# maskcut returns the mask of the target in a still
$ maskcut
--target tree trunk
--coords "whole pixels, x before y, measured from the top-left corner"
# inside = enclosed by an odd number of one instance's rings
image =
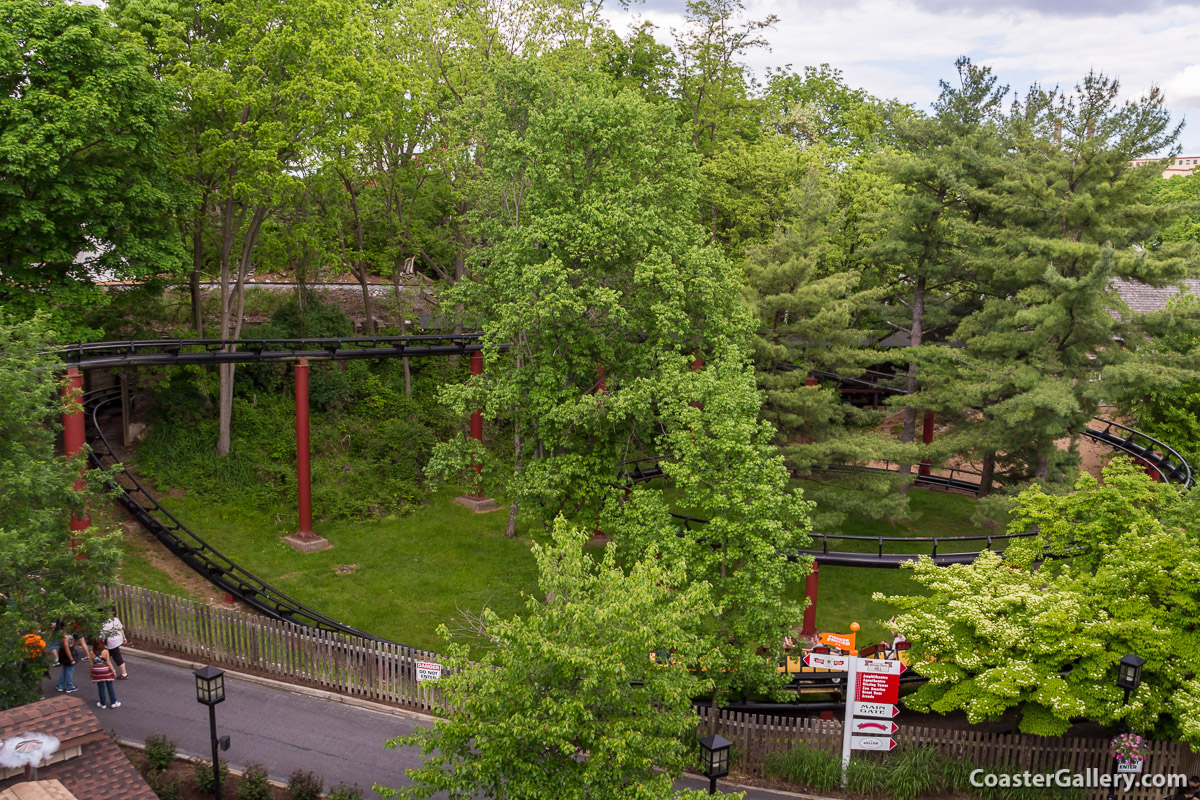
[[[912,308],[912,321],[910,331],[910,347],[919,347],[923,340],[923,319],[925,311],[926,287],[925,277],[918,277],[913,293]],[[902,442],[906,444],[914,442],[918,409],[909,404],[905,406],[902,433]],[[906,388],[910,397],[919,390],[918,368],[915,361],[909,360]],[[899,471],[905,475],[911,474],[912,464],[902,464]],[[899,488],[902,494],[907,494],[909,484],[905,484]]]
[[[208,196],[206,191],[199,204],[193,225],[191,246],[193,263],[191,273],[189,277],[189,286],[191,303],[192,325],[198,337],[204,338],[204,330],[202,300],[200,287],[203,265],[203,232],[207,208]]]
[[[253,264],[252,256],[262,224],[270,213],[270,209],[262,206],[255,208],[242,240],[241,253],[236,266],[237,273],[236,280],[230,286],[230,272],[232,247],[245,212],[238,212],[234,219],[234,204],[231,199],[226,205],[223,232],[221,266],[221,289],[222,301],[221,324],[221,339],[234,340],[239,339],[244,319],[244,297],[245,281]],[[222,456],[228,455],[231,445],[232,406],[235,370],[235,364],[221,364],[219,370],[217,455]],[[222,346],[222,352],[233,352],[236,348],[236,342]]]
[[[510,503],[509,513],[504,534],[506,538],[515,538],[516,532],[515,532],[519,507],[518,503],[515,500]],[[520,472],[521,440],[519,430],[514,424],[514,472]]]
[[[978,493],[978,497],[985,497],[991,493],[993,486],[995,463],[995,450],[988,450],[983,456],[981,470],[980,487]]]

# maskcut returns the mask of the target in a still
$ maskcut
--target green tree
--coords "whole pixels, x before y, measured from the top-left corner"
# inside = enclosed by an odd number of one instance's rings
[[[1200,602],[1200,542],[1196,535],[1200,506],[1176,487],[1157,483],[1123,457],[1105,468],[1103,484],[1084,474],[1069,495],[1049,495],[1036,485],[1020,494],[1009,532],[1035,530],[1037,535],[1010,546],[1004,557],[985,552],[973,564],[939,568],[926,558],[914,565],[914,576],[928,594],[882,598],[900,609],[894,625],[912,641],[913,661],[930,681],[904,700],[913,709],[944,713],[963,709],[972,723],[996,718],[1012,707],[1021,710],[1021,731],[1060,736],[1079,716],[1107,725],[1128,724],[1132,730],[1165,738],[1181,737],[1200,748],[1200,682],[1191,671],[1191,656],[1200,644],[1194,621]],[[1131,651],[1147,659],[1140,688],[1130,696],[1128,706],[1115,681],[1118,660]]]
[[[617,566],[612,548],[596,563],[584,550],[586,535],[560,519],[555,523],[551,544],[534,547],[542,596],[528,597],[525,616],[504,620],[484,609],[477,632],[488,644],[488,653],[480,663],[469,662],[465,644],[450,644],[439,686],[451,710],[431,727],[389,742],[387,746],[420,746],[425,764],[406,772],[414,787],[381,791],[388,797],[426,798],[442,791],[455,798],[480,797],[518,800],[699,798],[700,792],[676,792],[671,786],[694,751],[695,716],[690,699],[705,687],[697,669],[707,644],[697,631],[698,622],[713,612],[706,584],[683,585],[683,566],[655,558],[633,566],[627,575]]]
[[[967,440],[984,463],[985,480],[998,460],[1010,479],[1049,478],[1070,482],[1076,454],[1059,450],[1056,441],[1078,434],[1104,400],[1118,400],[1108,381],[1135,359],[1146,373],[1157,349],[1143,344],[1152,333],[1142,318],[1128,313],[1117,295],[1114,278],[1161,285],[1187,273],[1192,257],[1191,245],[1167,243],[1149,249],[1141,244],[1178,214],[1178,207],[1145,203],[1148,184],[1160,180],[1154,167],[1131,168],[1130,160],[1168,147],[1179,135],[1158,93],[1121,103],[1116,82],[1092,73],[1070,93],[1035,89],[1015,104],[1003,127],[1008,154],[985,202],[988,207],[979,220],[972,268],[982,305],[963,319],[953,337],[962,345],[958,354],[942,352],[943,363],[957,361],[956,377],[940,386],[942,404],[952,400],[982,409],[982,417],[963,428]]]
[[[710,631],[726,631],[719,650],[776,648],[799,618],[798,608],[781,597],[787,582],[804,577],[807,564],[785,558],[805,537],[804,506],[788,492],[786,469],[770,451],[770,436],[757,421],[759,403],[745,345],[750,329],[735,271],[695,225],[695,160],[676,128],[633,90],[616,88],[605,75],[535,62],[517,62],[498,80],[486,158],[490,193],[479,235],[484,242],[472,274],[451,296],[480,319],[489,343],[511,343],[506,353],[488,352],[483,377],[442,392],[457,414],[477,408],[512,425],[517,460],[497,471],[510,500],[547,521],[562,513],[581,525],[596,525],[629,544],[630,558],[641,559],[649,544],[672,530],[661,488],[633,493],[626,504],[623,475],[631,459],[656,455],[677,487],[679,507],[701,510],[714,521],[705,529],[730,540],[725,556],[713,557],[712,541],[671,539],[660,548],[695,547],[688,560],[690,580],[710,581],[718,595],[733,595]],[[745,658],[743,671],[719,673],[718,682],[761,683],[765,663],[728,652],[731,662]],[[443,463],[466,463],[476,452],[462,437],[439,449]]]
[[[73,486],[84,464],[82,455],[69,460],[55,454],[56,438],[65,404],[60,394],[57,357],[44,353],[49,333],[41,316],[22,323],[0,313],[0,471],[0,629],[0,709],[37,701],[45,660],[29,658],[21,637],[39,631],[48,641],[52,622],[62,620],[69,628],[94,633],[104,617],[98,613],[98,587],[112,582],[119,557],[115,534],[95,526],[79,533],[68,530],[71,516],[83,513],[86,502],[101,497],[97,492],[75,492]],[[90,486],[104,486],[104,475],[89,474]]]
[[[0,4],[0,73],[4,88],[0,111],[0,301],[10,313],[28,317],[38,310],[54,310],[62,336],[75,338],[87,335],[80,322],[85,310],[105,301],[98,280],[143,280],[176,273],[183,267],[173,219],[182,199],[165,166],[162,132],[171,119],[172,94],[150,74],[148,56],[138,39],[111,28],[99,7],[60,1],[6,0]]]

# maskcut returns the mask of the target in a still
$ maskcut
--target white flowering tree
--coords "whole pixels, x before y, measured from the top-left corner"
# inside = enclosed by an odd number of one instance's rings
[[[894,626],[910,638],[915,665],[930,681],[904,701],[909,708],[944,713],[963,709],[972,723],[995,718],[1012,708],[1020,709],[1022,732],[1060,736],[1075,719],[1084,718],[1109,725],[1125,722],[1134,731],[1161,737],[1182,737],[1200,749],[1200,680],[1196,678],[1195,654],[1200,651],[1200,504],[1176,487],[1156,483],[1126,459],[1118,459],[1105,470],[1102,483],[1084,474],[1069,495],[1051,496],[1034,487],[1023,493],[1009,530],[1015,532],[1037,525],[1038,535],[1010,546],[1005,558],[985,552],[973,564],[939,568],[926,558],[913,566],[915,578],[930,594],[883,598],[900,609]],[[1129,652],[1146,658],[1141,686],[1124,703],[1124,693],[1116,684],[1117,661]]]

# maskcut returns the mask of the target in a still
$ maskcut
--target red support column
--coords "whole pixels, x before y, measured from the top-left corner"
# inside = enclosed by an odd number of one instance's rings
[[[810,604],[805,609],[801,636],[814,636],[816,632],[816,620],[819,576],[819,563],[814,560],[811,571],[806,580],[806,594]]]
[[[329,541],[313,532],[312,527],[309,409],[309,362],[305,359],[300,359],[295,366],[295,406],[297,462],[298,531],[282,539],[299,552],[313,552],[333,546]],[[227,598],[227,602],[231,602],[232,598]]]
[[[68,368],[62,391],[62,397],[72,410],[63,412],[64,452],[69,459],[81,453],[86,443],[83,409],[82,405],[83,377],[77,368]],[[90,516],[85,512],[82,517],[74,516],[70,519],[69,527],[71,531],[76,532],[87,529],[90,525]],[[74,491],[83,491],[85,484],[82,470],[80,475],[73,484]],[[73,552],[76,547],[76,538],[72,534],[71,545]]]
[[[483,440],[482,431],[482,409],[476,409],[470,416],[470,436],[482,445]],[[476,351],[470,356],[470,372],[472,376],[478,376],[482,374],[483,368],[483,359],[482,352]],[[481,465],[477,463],[473,465],[477,476],[481,476]],[[478,498],[483,496],[479,493],[473,493],[472,496]]]
[[[933,411],[926,411],[923,419],[922,440],[923,444],[928,445],[932,443],[934,439],[934,426],[935,416]],[[929,461],[922,461],[919,468],[919,475],[924,476],[928,476],[931,474],[930,469],[931,465]]]
[[[455,502],[477,513],[486,513],[496,510],[500,507],[495,500],[477,492],[455,498]],[[483,440],[482,427],[482,409],[477,409],[470,415],[470,437],[482,445]],[[472,352],[469,363],[472,377],[483,375],[483,356],[481,351]],[[482,471],[481,464],[477,463],[472,465],[478,479]]]
[[[309,405],[309,364],[307,359],[300,359],[295,366],[295,406],[297,461],[297,485],[299,516],[298,538],[308,540],[316,538],[312,528]]]

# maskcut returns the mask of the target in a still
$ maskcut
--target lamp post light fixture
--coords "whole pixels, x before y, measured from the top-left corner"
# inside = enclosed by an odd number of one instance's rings
[[[710,780],[709,795],[715,794],[717,779],[728,775],[729,769],[729,753],[732,743],[717,733],[699,740],[702,770]]]
[[[1129,695],[1139,687],[1141,680],[1141,672],[1146,660],[1134,654],[1128,654],[1120,658],[1117,685],[1125,691],[1124,703],[1128,703]]]
[[[197,701],[208,707],[209,713],[214,787],[216,800],[221,800],[221,791],[219,761],[219,750],[228,750],[230,745],[229,737],[216,737],[215,705],[225,700],[224,671],[210,666],[206,666],[194,672]]]
[[[1144,659],[1135,654],[1130,653],[1120,658],[1118,667],[1117,686],[1124,690],[1123,706],[1127,705],[1131,692],[1136,691],[1141,682],[1142,667],[1146,663]],[[1116,795],[1115,788],[1110,788],[1106,800],[1115,800]],[[1113,774],[1117,771],[1116,757],[1114,756]],[[1129,731],[1127,726],[1123,721],[1122,726],[1123,731]]]

